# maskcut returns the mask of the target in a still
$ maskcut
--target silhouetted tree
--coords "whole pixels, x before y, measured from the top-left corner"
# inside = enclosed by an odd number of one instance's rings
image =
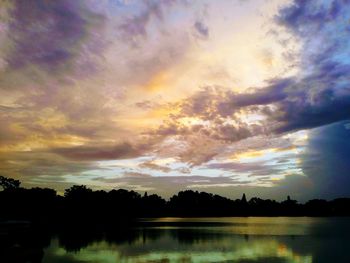
[[[67,198],[78,198],[87,197],[85,196],[92,193],[92,189],[87,188],[85,185],[73,185],[73,186],[65,190],[64,196]]]
[[[233,200],[214,194],[189,190],[182,191],[172,196],[168,202],[158,195],[145,192],[143,196],[136,192],[123,189],[107,191],[100,190],[95,191],[83,185],[75,185],[65,190],[64,196],[59,196],[53,189],[41,188],[20,188],[20,181],[1,177],[2,186],[6,190],[0,191],[1,219],[13,219],[28,220],[38,222],[52,222],[62,225],[66,225],[72,223],[102,225],[121,225],[134,222],[134,218],[143,217],[182,216],[302,216],[350,216],[350,198],[341,198],[330,201],[317,199],[311,200],[304,204],[300,204],[289,196],[282,203],[274,200],[252,197],[248,202],[244,193],[241,199]]]
[[[287,200],[281,202],[281,214],[283,215],[292,216],[296,216],[301,214],[301,208],[298,204],[297,200],[294,200],[289,197],[291,196],[287,196]]]
[[[20,187],[21,182],[18,180],[13,179],[11,178],[7,178],[3,176],[0,176],[0,185],[4,190],[11,189],[16,189]]]
[[[330,205],[326,200],[318,199],[314,199],[309,201],[305,204],[304,209],[311,215],[316,216],[320,216],[329,214],[331,212],[330,209]]]

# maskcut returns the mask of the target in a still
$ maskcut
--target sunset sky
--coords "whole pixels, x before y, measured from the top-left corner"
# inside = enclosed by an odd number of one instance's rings
[[[159,194],[166,198],[181,190],[191,189],[215,193],[232,198],[240,197],[244,191],[249,196],[283,199],[288,195],[300,200],[312,198],[332,198],[350,195],[350,0],[135,0],[0,0],[0,175],[21,180],[24,187],[50,187],[62,192],[73,184],[84,184],[91,188],[108,190],[118,188]]]

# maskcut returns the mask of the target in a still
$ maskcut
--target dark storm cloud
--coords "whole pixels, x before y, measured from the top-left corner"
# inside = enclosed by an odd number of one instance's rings
[[[293,89],[288,90],[288,97],[277,105],[280,114],[274,114],[273,118],[281,122],[276,132],[281,132],[317,127],[309,135],[308,145],[305,152],[301,157],[303,171],[309,180],[310,187],[309,191],[313,196],[332,198],[350,195],[349,187],[350,183],[349,172],[350,168],[348,160],[350,153],[350,133],[346,128],[350,115],[350,44],[350,1],[345,0],[323,1],[305,1],[297,0],[289,7],[282,10],[277,18],[278,22],[287,28],[303,41],[303,56],[301,65],[305,72],[303,77],[297,81]]]
[[[317,102],[313,103],[303,96],[296,97],[295,100],[288,100],[279,106],[283,113],[284,114],[275,118],[283,123],[277,130],[277,132],[284,132],[294,130],[313,128],[343,120],[349,119],[350,99],[350,90],[344,90],[341,96],[337,95],[335,90],[331,89],[327,89],[322,91],[315,95]]]
[[[303,42],[303,57],[301,66],[304,71],[304,77],[295,82],[293,89],[288,90],[288,97],[279,104],[279,110],[281,114],[275,118],[282,123],[278,131],[286,131],[317,127],[350,118],[348,112],[350,105],[350,61],[349,52],[350,26],[349,22],[350,16],[350,10],[349,1],[345,0],[323,1],[302,1],[296,0],[293,5],[281,11],[277,19],[282,24],[300,37]]]
[[[321,30],[325,22],[330,22],[334,19],[340,14],[340,10],[345,6],[350,3],[350,1],[346,0],[323,1],[324,3],[320,1],[313,1],[295,0],[291,6],[287,8],[282,9],[278,18],[278,21],[286,26],[295,32],[302,35],[310,33],[304,28],[307,27],[312,27],[316,31]]]
[[[317,127],[343,120],[349,119],[350,97],[350,79],[350,65],[346,65],[332,62],[319,65],[314,70],[312,74],[298,81],[289,79],[278,81],[273,85],[251,94],[231,94],[230,99],[218,104],[216,109],[221,116],[226,117],[231,115],[239,109],[250,106],[272,104],[276,106],[276,110],[266,112],[264,108],[260,113],[268,116],[270,121],[279,123],[277,128],[274,131],[278,133]]]
[[[346,128],[349,123],[345,121],[326,126],[315,130],[310,135],[310,139],[305,153],[302,160],[302,165],[304,173],[309,177],[314,185],[315,195],[320,196],[325,195],[329,198],[342,197],[350,195],[350,165],[349,161],[350,151],[350,130]]]
[[[254,92],[246,94],[233,94],[230,99],[232,104],[237,108],[247,107],[254,105],[264,105],[273,103],[281,101],[287,98],[288,95],[286,89],[290,88],[295,82],[291,79],[284,79],[280,80],[270,80],[271,85],[263,89],[255,90]]]
[[[92,53],[93,47],[83,42],[90,38],[94,33],[92,31],[102,25],[104,18],[90,10],[85,1],[78,0],[74,1],[66,0],[49,1],[39,0],[17,0],[12,2],[13,6],[10,13],[9,29],[8,33],[12,43],[12,47],[11,51],[6,58],[8,65],[11,69],[16,69],[33,64],[38,65],[48,70],[54,70],[70,62],[80,54],[85,49]]]

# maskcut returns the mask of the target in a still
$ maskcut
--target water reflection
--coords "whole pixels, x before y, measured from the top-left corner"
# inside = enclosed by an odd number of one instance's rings
[[[77,253],[73,252],[68,252],[60,246],[57,239],[53,240],[52,244],[45,252],[44,262],[139,262],[281,262],[312,263],[312,253],[300,254],[292,250],[284,241],[273,238],[248,238],[235,236],[218,238],[209,236],[205,239],[198,240],[195,242],[188,242],[182,243],[180,239],[176,239],[177,234],[173,235],[174,230],[167,230],[157,239],[136,240],[132,243],[118,244],[113,244],[103,241],[93,243]]]
[[[128,229],[120,229],[105,231],[96,231],[84,229],[66,229],[50,237],[46,236],[46,243],[41,240],[41,257],[30,259],[26,261],[9,261],[13,262],[74,263],[85,263],[149,262],[202,262],[279,263],[309,263],[314,262],[329,263],[333,262],[342,263],[350,263],[348,252],[350,248],[350,219],[346,218],[317,219],[307,218],[240,218],[198,219],[164,219],[144,220],[140,227]],[[32,251],[39,249],[40,245],[36,246],[31,242]],[[19,240],[18,247],[25,246],[25,242]]]

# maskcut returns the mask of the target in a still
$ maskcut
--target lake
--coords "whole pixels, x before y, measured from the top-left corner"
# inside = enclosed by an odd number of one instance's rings
[[[165,218],[140,220],[140,227],[127,228],[101,233],[97,231],[79,230],[71,230],[50,236],[49,241],[44,246],[42,254],[37,262],[50,263],[82,263],[153,262],[201,262],[282,263],[350,263],[350,218],[339,218],[277,217],[271,218],[253,217],[245,218]]]

